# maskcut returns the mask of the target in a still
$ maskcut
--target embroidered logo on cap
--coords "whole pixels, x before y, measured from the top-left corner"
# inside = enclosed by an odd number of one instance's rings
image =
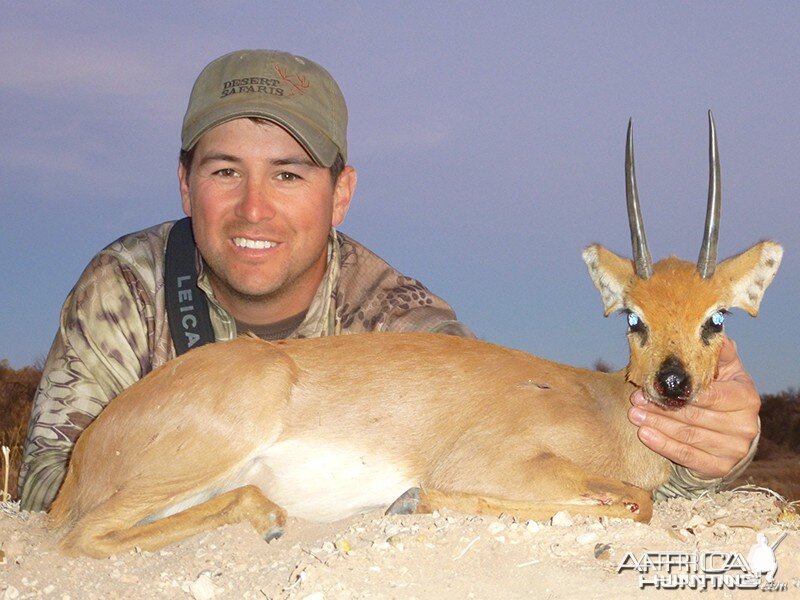
[[[310,82],[305,75],[295,74],[290,73],[288,70],[276,64],[275,69],[278,74],[285,83],[291,86],[290,96],[297,95],[304,95],[306,91],[310,88]]]
[[[279,79],[260,77],[247,77],[234,79],[224,82],[222,87],[221,98],[241,93],[258,93],[277,96],[289,96],[304,95],[310,87],[310,82],[307,76],[293,73],[277,64],[273,67],[278,75]]]

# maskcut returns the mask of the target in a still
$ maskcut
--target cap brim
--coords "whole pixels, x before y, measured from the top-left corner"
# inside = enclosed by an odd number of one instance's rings
[[[199,140],[202,135],[211,129],[226,122],[240,118],[262,118],[275,123],[288,131],[303,147],[317,164],[322,167],[328,168],[334,163],[339,152],[338,148],[330,139],[308,120],[294,112],[276,107],[266,110],[263,105],[244,103],[233,111],[230,105],[221,107],[196,120],[196,124],[186,127],[183,133],[182,146],[183,150],[190,150]]]

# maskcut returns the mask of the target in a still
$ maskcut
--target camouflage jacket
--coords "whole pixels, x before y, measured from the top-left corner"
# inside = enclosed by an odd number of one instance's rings
[[[49,507],[65,475],[71,450],[79,435],[117,394],[176,355],[167,320],[164,290],[164,254],[172,221],[120,238],[94,257],[65,301],[56,337],[47,359],[29,423],[19,480],[23,510],[43,510]],[[371,331],[426,331],[472,336],[472,332],[456,319],[451,307],[418,282],[399,273],[372,252],[341,233],[331,231],[326,274],[301,325],[290,337],[311,337]],[[722,483],[723,479],[703,480],[681,466],[673,465],[670,480],[653,493],[656,500],[674,496],[695,496]],[[233,339],[237,334],[233,317],[216,302],[198,255],[200,270],[198,285],[208,296],[212,325],[217,341]],[[749,455],[725,480],[739,474],[752,459],[755,443]]]
[[[118,239],[94,257],[67,298],[61,312],[59,329],[46,361],[29,422],[20,477],[22,509],[43,510],[50,506],[64,477],[71,450],[77,438],[111,400],[130,385],[175,356],[166,310],[164,287],[164,254],[172,221]],[[451,307],[414,279],[402,275],[367,248],[333,229],[329,241],[327,270],[302,323],[290,337],[312,337],[375,331],[427,331],[472,336],[470,330],[457,320]],[[198,285],[208,297],[212,327],[217,341],[233,339],[237,334],[234,318],[217,303],[198,254],[200,269]]]

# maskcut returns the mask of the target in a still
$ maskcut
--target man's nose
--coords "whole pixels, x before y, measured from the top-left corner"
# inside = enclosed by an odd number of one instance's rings
[[[275,204],[273,195],[268,186],[263,182],[254,178],[249,178],[246,183],[244,194],[237,206],[237,215],[249,222],[254,223],[273,218],[275,215]]]

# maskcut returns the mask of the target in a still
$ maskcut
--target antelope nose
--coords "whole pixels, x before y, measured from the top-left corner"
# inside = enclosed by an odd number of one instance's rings
[[[689,395],[691,388],[691,379],[680,360],[675,357],[670,357],[662,363],[661,367],[656,375],[656,387],[658,392],[665,397],[672,399],[684,398]]]

